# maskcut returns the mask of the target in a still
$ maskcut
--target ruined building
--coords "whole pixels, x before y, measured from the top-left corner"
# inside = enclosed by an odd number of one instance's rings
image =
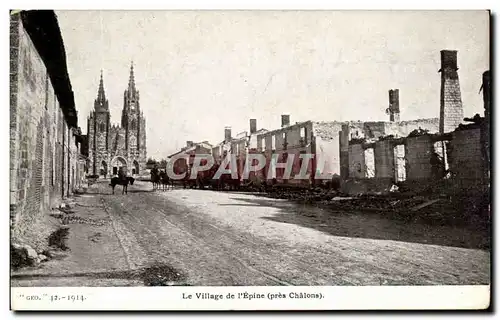
[[[349,181],[343,186],[346,193],[354,194],[387,190],[391,187],[394,182],[403,183],[407,186],[414,186],[431,184],[439,180],[449,179],[455,190],[465,190],[469,193],[482,192],[488,178],[489,122],[477,116],[469,120],[475,123],[464,125],[463,111],[457,64],[457,51],[451,50],[441,50],[441,87],[439,129],[437,132],[434,120],[429,122],[433,126],[424,126],[419,123],[419,128],[428,130],[415,130],[415,125],[409,126],[398,126],[398,132],[392,129],[378,139],[363,140],[350,137],[348,149]],[[489,118],[490,90],[490,83],[489,72],[484,72],[483,79],[485,117]]]
[[[90,165],[90,174],[106,176],[117,174],[120,169],[130,175],[140,175],[146,168],[147,155],[146,152],[146,128],[144,116],[140,108],[140,100],[139,91],[135,88],[134,69],[132,64],[130,71],[128,87],[124,92],[124,102],[121,121],[121,126],[111,125],[110,112],[108,102],[105,93],[102,72],[100,80],[97,98],[94,103],[94,111],[92,111],[88,119],[88,137]]]

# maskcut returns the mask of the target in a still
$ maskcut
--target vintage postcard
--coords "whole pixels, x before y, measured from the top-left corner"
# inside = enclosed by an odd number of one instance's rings
[[[490,115],[491,95],[489,11],[310,11],[194,10],[106,11],[10,10],[10,277],[12,310],[384,310],[488,309],[490,302],[491,261],[490,204]]]

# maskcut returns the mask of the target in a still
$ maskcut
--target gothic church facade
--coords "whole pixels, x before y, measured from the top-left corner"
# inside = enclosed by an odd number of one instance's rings
[[[97,98],[94,100],[94,109],[88,118],[88,135],[90,166],[89,174],[104,176],[116,175],[120,169],[130,175],[141,175],[145,173],[147,157],[146,148],[146,126],[144,117],[140,107],[140,101],[139,91],[135,88],[134,69],[131,65],[128,87],[124,92],[124,101],[121,120],[121,125],[111,125],[109,106],[106,97],[104,88],[102,72],[101,74]]]

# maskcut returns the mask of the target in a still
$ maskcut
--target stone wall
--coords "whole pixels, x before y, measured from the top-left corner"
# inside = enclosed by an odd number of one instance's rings
[[[364,150],[362,144],[352,144],[348,147],[349,161],[349,177],[352,178],[359,178],[357,179],[365,178],[365,167]]]
[[[392,135],[395,137],[405,137],[409,135],[413,130],[419,129],[428,130],[429,133],[439,133],[439,118],[431,118],[427,119],[418,119],[406,121],[394,122],[385,122],[385,135]]]
[[[375,178],[395,178],[394,163],[395,158],[394,153],[394,147],[392,141],[388,140],[381,141],[376,141],[374,150],[375,162]]]
[[[434,150],[434,145],[430,135],[422,135],[424,136],[410,137],[406,139],[405,153],[407,162],[407,180],[420,180],[431,179],[433,172],[431,162],[431,157]]]
[[[74,178],[73,171],[76,165],[77,148],[72,131],[67,124],[45,65],[24,27],[18,13],[10,16],[10,136],[10,205],[11,225],[14,236],[27,237],[39,220],[53,207],[59,204],[63,196],[70,195],[74,187]]]
[[[452,133],[452,138],[449,145],[450,150],[449,151],[450,154],[449,161],[450,170],[455,178],[461,185],[465,185],[474,181],[480,181],[483,179],[484,161],[481,150],[481,143],[480,139],[481,135],[481,128],[472,128],[474,129],[462,130],[457,130]]]

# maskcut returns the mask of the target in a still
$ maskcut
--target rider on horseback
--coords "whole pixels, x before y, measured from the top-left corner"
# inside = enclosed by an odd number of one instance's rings
[[[124,168],[120,168],[118,171],[118,177],[120,181],[124,180],[126,179],[126,175],[123,169]]]
[[[155,164],[153,169],[151,169],[151,175],[154,176],[158,176],[159,172],[158,166]]]
[[[153,170],[152,168],[150,172],[151,176],[151,181],[153,184],[153,190],[156,190],[158,186],[160,181],[159,170],[157,165],[155,163]]]

